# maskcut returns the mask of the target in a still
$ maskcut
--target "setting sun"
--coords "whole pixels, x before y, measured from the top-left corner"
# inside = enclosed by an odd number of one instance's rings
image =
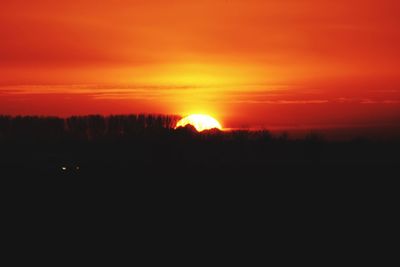
[[[206,115],[198,114],[192,114],[182,119],[177,123],[176,128],[180,127],[184,127],[187,125],[192,125],[199,132],[206,130],[217,128],[217,129],[222,130],[222,127],[220,123],[215,119],[210,116]]]

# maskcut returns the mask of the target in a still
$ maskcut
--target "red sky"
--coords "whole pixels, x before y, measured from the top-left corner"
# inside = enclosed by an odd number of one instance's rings
[[[96,113],[169,113],[174,114],[205,113],[215,116],[226,127],[328,127],[359,126],[387,127],[400,125],[400,2],[393,0],[249,0],[245,1],[235,0],[131,0],[99,1],[89,0],[31,1],[8,0],[0,2],[0,114],[66,115]]]

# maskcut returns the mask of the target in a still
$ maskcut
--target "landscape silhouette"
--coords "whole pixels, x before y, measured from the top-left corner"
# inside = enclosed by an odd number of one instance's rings
[[[135,178],[153,175],[160,177],[177,176],[190,178],[195,176],[207,178],[213,176],[272,177],[276,176],[299,177],[303,175],[323,178],[329,176],[339,177],[354,173],[356,177],[374,173],[379,176],[384,174],[395,175],[399,164],[398,152],[400,147],[400,140],[376,140],[360,138],[344,141],[328,140],[318,133],[310,133],[302,139],[289,138],[287,134],[273,134],[268,131],[253,131],[247,130],[221,131],[215,128],[198,133],[193,126],[174,128],[180,116],[138,114],[105,116],[95,115],[64,118],[28,116],[0,116],[0,137],[1,153],[0,164],[3,174],[20,176],[36,174],[77,177],[88,176],[119,176]]]

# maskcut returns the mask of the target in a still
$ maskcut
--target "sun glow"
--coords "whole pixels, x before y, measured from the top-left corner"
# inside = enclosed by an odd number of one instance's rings
[[[184,127],[187,125],[192,125],[199,132],[215,128],[222,130],[222,127],[220,123],[215,119],[210,116],[201,114],[192,114],[182,119],[177,123],[176,128],[180,127]]]

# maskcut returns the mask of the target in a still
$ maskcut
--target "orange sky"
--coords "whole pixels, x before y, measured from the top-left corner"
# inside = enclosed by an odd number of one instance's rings
[[[399,125],[400,118],[400,2],[393,0],[242,0],[119,0],[101,1],[87,0],[33,1],[8,0],[0,2],[0,114],[14,114],[66,115],[96,113],[169,113],[182,115],[197,112],[213,115],[227,127],[299,127],[304,126],[323,127]]]

